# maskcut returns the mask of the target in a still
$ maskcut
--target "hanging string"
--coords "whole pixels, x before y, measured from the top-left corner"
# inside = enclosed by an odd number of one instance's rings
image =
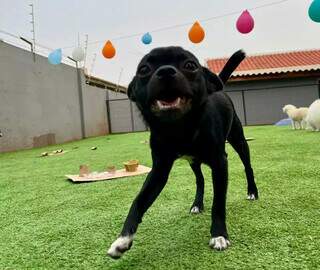
[[[0,29],[0,33],[1,33],[16,39],[20,41],[21,41],[21,37],[4,30]],[[47,51],[54,51],[55,49],[48,47],[42,44],[39,44],[37,41],[36,45],[40,48]],[[17,45],[26,49],[29,49],[29,47],[27,46],[15,43],[15,45]],[[69,55],[62,54],[66,59],[64,60],[67,60],[71,62],[73,62],[67,58],[68,56]]]
[[[154,33],[161,32],[169,30],[188,26],[192,25],[194,22],[193,20],[192,22],[188,22],[174,25],[160,28],[149,31],[147,32],[151,33]],[[243,10],[239,10],[241,11],[236,11],[219,15],[214,16],[203,19],[199,19],[199,21],[204,22],[206,22],[218,19],[232,16],[241,14]],[[276,1],[269,3],[257,6],[250,8],[247,9],[249,10],[254,10],[261,9],[263,8],[281,4],[286,2],[293,1],[291,0],[279,0],[281,1]],[[135,37],[139,37],[145,34],[145,32],[139,32],[141,33],[136,33],[128,35],[118,36],[119,37],[109,38],[109,39],[113,41],[127,39]],[[88,43],[88,45],[92,45],[96,44],[105,43],[106,39],[102,40],[98,40],[94,41]],[[61,49],[67,49],[74,48],[73,44],[72,46],[61,47],[63,48]]]
[[[193,24],[195,22],[185,22],[187,23],[183,23],[165,27],[159,28],[149,31],[149,33],[154,33],[166,31],[173,29],[189,26]],[[239,10],[241,11],[236,11],[210,17],[198,20],[204,23],[210,21],[218,19],[232,16],[237,15],[243,11],[244,10]],[[276,5],[279,5],[286,2],[292,1],[294,0],[279,0],[281,1],[276,1],[269,3],[249,8],[247,9],[250,10],[255,10]],[[111,38],[109,39],[114,41],[118,40],[129,39],[135,37],[139,37],[145,34],[145,32],[141,32],[139,33],[138,33]],[[20,40],[20,37],[18,36],[8,32],[0,29],[0,33],[2,33],[12,37]],[[91,45],[105,43],[106,39],[102,40],[98,40],[90,42],[88,42],[88,45]],[[54,50],[54,49],[38,43],[36,43],[37,46],[43,49],[50,51]],[[74,44],[73,46],[69,46],[61,47],[61,49],[68,49],[75,48]]]

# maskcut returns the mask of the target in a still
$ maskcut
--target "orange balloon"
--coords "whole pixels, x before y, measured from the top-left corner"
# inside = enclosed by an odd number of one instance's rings
[[[104,57],[109,59],[114,57],[116,53],[116,51],[113,45],[109,39],[104,46],[102,50],[102,53]]]
[[[200,22],[195,22],[189,31],[188,35],[191,42],[195,43],[199,43],[203,40],[205,36],[205,32],[204,30],[199,23]]]

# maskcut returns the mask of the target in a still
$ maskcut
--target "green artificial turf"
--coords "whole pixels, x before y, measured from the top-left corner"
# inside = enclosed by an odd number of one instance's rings
[[[227,149],[229,156],[229,184],[227,204],[227,218],[231,247],[222,253],[209,249],[210,212],[212,200],[212,185],[209,168],[203,165],[205,179],[205,211],[200,215],[189,215],[189,210],[195,194],[195,178],[186,160],[176,160],[167,185],[159,197],[146,214],[136,236],[132,249],[119,260],[113,260],[105,255],[108,247],[117,237],[132,201],[143,183],[145,175],[102,182],[74,184],[65,179],[64,174],[77,173],[80,164],[87,164],[94,170],[101,171],[108,165],[122,166],[122,162],[131,159],[139,159],[142,164],[151,166],[149,146],[140,142],[149,138],[149,133],[122,134],[96,138],[55,146],[12,153],[0,154],[0,269],[142,269],[320,269],[320,212],[319,208],[320,188],[320,133],[305,131],[294,131],[286,127],[245,127],[246,136],[256,138],[249,142],[256,179],[260,194],[260,200],[253,202],[246,201],[245,177],[240,159],[228,144]],[[59,148],[70,151],[61,156],[37,157],[42,152]],[[99,147],[94,151],[90,150],[93,145]]]

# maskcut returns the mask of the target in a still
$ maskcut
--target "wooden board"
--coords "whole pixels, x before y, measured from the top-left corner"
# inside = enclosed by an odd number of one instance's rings
[[[108,180],[125,177],[135,176],[138,175],[145,174],[151,171],[151,168],[141,165],[139,165],[136,172],[128,172],[124,169],[118,170],[114,173],[104,172],[94,172],[83,176],[75,175],[65,175],[67,178],[73,182],[90,182]]]

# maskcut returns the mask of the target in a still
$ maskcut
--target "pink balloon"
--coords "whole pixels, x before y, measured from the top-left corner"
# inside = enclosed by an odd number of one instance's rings
[[[237,21],[236,23],[236,27],[239,32],[243,34],[246,34],[252,31],[254,27],[254,20],[250,13],[249,14],[248,10],[245,10],[240,16]]]

